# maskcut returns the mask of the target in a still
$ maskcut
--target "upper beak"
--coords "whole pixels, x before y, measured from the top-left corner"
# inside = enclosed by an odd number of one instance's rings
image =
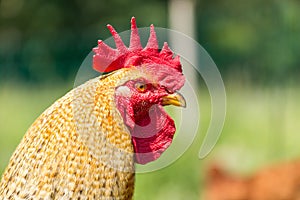
[[[184,98],[180,93],[176,92],[175,93],[166,95],[167,96],[162,97],[162,105],[164,106],[168,105],[172,105],[182,107],[186,107],[186,102]]]

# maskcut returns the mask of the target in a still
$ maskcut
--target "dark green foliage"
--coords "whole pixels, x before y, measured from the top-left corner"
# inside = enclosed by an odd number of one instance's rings
[[[79,1],[39,1],[31,0],[27,1],[19,0],[1,0],[0,6],[0,79],[15,79],[28,82],[44,82],[66,80],[73,78],[83,60],[96,44],[98,39],[105,39],[109,37],[109,32],[106,28],[106,23],[112,23],[120,32],[130,29],[130,18],[136,15],[138,27],[149,26],[152,22],[158,26],[166,27],[167,12],[166,1],[152,1],[152,2],[133,0],[127,1],[109,0],[95,1],[97,0]]]
[[[254,1],[243,1],[233,0],[225,1],[216,0],[212,1],[202,1],[198,5],[197,20],[198,18],[198,38],[201,44],[206,48],[223,73],[228,72],[237,71],[240,75],[245,74],[255,81],[255,80],[273,83],[277,82],[280,83],[288,80],[292,77],[296,78],[299,73],[300,60],[298,59],[300,54],[300,22],[299,24],[300,14],[298,11],[300,7],[300,2],[295,0],[279,1],[268,0],[264,1],[252,0]]]
[[[48,82],[74,79],[76,73],[81,63],[85,57],[97,43],[98,38],[105,39],[110,36],[104,25],[112,23],[120,32],[129,29],[129,21],[131,16],[135,16],[139,27],[148,26],[152,23],[159,27],[167,27],[168,19],[168,0],[154,0],[150,1],[132,0],[102,0],[72,1],[0,0],[0,80],[19,80],[29,82]],[[300,5],[299,1],[295,0],[278,1],[274,0],[261,1],[257,0],[249,1],[241,1],[235,0],[223,1],[219,0],[205,1],[198,0],[196,4],[197,40],[209,53],[220,69],[223,75],[237,73],[243,78],[273,83],[289,80],[299,74],[300,57],[300,12],[298,12]]]

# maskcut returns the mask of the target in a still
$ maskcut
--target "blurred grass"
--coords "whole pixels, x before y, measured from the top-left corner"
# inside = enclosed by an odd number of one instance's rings
[[[67,92],[67,86],[60,87],[56,86],[25,86],[8,83],[4,84],[1,84],[0,89],[0,175],[6,166],[11,155],[20,141],[26,131],[29,127],[39,115],[57,99],[63,95]]]
[[[280,160],[287,160],[299,157],[299,143],[300,139],[299,130],[300,126],[299,122],[300,110],[298,104],[300,96],[300,88],[295,86],[274,86],[264,87],[251,85],[247,84],[227,83],[227,117],[223,131],[218,143],[210,155],[203,160],[198,160],[198,152],[208,124],[210,116],[210,104],[207,92],[201,92],[201,121],[202,129],[190,148],[186,151],[184,155],[171,165],[163,169],[153,172],[142,174],[137,174],[136,181],[135,199],[143,200],[154,199],[156,200],[167,199],[177,200],[182,199],[199,199],[202,191],[205,174],[205,169],[210,163],[216,160],[233,170],[242,173],[250,173],[262,166]],[[57,99],[69,90],[70,86],[37,86],[27,87],[19,85],[9,84],[5,84],[0,86],[0,175],[8,163],[10,157],[26,130],[35,119],[40,114]]]

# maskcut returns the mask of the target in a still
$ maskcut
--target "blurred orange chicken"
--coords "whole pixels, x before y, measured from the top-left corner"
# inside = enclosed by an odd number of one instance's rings
[[[215,164],[210,166],[207,173],[206,183],[204,193],[204,200],[300,200],[300,161],[295,161],[293,162],[277,164],[261,169],[254,174],[246,177],[241,176],[227,172],[218,165]]]

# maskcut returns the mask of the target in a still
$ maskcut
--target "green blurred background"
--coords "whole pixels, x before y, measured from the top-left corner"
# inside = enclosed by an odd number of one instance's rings
[[[210,119],[210,107],[209,96],[202,80],[199,80],[201,93],[201,128],[198,136],[188,151],[177,161],[169,167],[155,172],[138,175],[136,185],[136,199],[199,199],[203,191],[206,167],[212,162],[218,161],[231,170],[244,174],[248,174],[265,165],[275,162],[292,159],[299,156],[299,122],[300,110],[298,106],[300,94],[299,80],[300,50],[300,2],[296,0],[267,0],[263,1],[213,0],[209,1],[197,0],[195,4],[195,38],[209,53],[217,65],[223,77],[227,93],[227,116],[222,136],[212,153],[203,160],[198,160],[198,151]],[[1,0],[0,5],[0,174],[2,173],[10,157],[26,130],[38,115],[58,98],[72,88],[76,73],[83,60],[95,45],[98,39],[104,39],[110,36],[105,27],[107,23],[114,25],[118,31],[128,30],[130,17],[135,16],[139,27],[148,26],[153,23],[158,27],[169,27],[169,2],[165,0],[140,1],[136,0],[69,1]]]

